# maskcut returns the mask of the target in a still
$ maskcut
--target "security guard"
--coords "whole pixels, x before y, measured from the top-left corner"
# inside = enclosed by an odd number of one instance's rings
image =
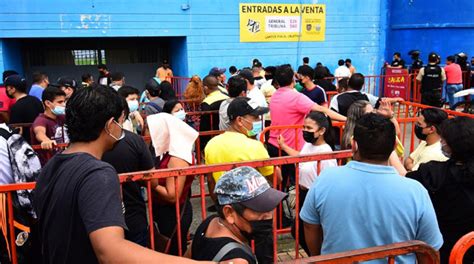
[[[421,59],[419,58],[420,54],[420,51],[418,50],[411,50],[408,54],[412,59],[412,64],[410,68],[410,72],[412,72],[417,71],[423,67],[423,63]]]
[[[438,65],[439,61],[439,55],[433,52],[431,52],[428,57],[429,64],[426,66],[421,68],[416,79],[421,86],[421,104],[429,105],[436,107],[441,107],[443,103],[442,100],[442,89],[443,83],[446,79],[446,75],[444,69]]]

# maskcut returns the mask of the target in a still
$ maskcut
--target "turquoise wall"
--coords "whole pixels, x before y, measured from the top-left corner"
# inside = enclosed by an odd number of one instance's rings
[[[292,1],[286,0],[280,1],[190,0],[186,1],[164,0],[139,0],[129,1],[107,0],[81,1],[65,0],[21,0],[19,1],[0,1],[0,38],[6,43],[15,38],[123,37],[160,36],[179,37],[172,46],[171,55],[172,66],[179,75],[206,74],[212,66],[228,67],[233,64],[239,67],[249,66],[253,58],[258,58],[266,65],[289,63],[296,67],[300,64],[303,57],[308,56],[312,66],[321,61],[334,72],[338,59],[351,58],[355,67],[361,72],[367,74],[378,74],[385,54],[385,33],[387,14],[387,7],[384,0],[368,0],[364,1],[348,0]],[[322,42],[284,42],[262,43],[239,43],[239,11],[238,6],[240,2],[263,3],[297,3],[306,4],[310,3],[327,4],[326,40]],[[3,56],[0,60],[0,70],[21,65],[21,59],[7,54],[18,52],[0,45]]]

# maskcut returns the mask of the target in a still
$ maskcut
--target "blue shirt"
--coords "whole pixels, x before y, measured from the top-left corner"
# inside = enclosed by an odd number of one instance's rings
[[[434,209],[427,191],[419,182],[400,176],[393,167],[351,161],[346,166],[327,168],[320,175],[310,189],[303,206],[300,217],[305,223],[322,225],[323,241],[321,254],[327,254],[412,240],[422,240],[437,250],[444,244],[438,225]],[[415,263],[415,255],[409,255],[396,258],[397,262],[410,263]],[[386,264],[386,260],[380,261]]]
[[[31,96],[33,96],[37,98],[42,102],[42,94],[44,90],[44,88],[39,85],[35,84],[33,84],[30,89],[29,94]]]

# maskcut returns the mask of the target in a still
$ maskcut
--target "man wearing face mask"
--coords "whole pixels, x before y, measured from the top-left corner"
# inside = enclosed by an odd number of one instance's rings
[[[421,164],[431,161],[446,161],[448,158],[442,153],[441,146],[440,127],[443,121],[449,118],[448,117],[447,113],[440,109],[436,108],[430,108],[426,109],[423,109],[420,113],[415,124],[415,129],[414,129],[416,137],[422,141],[412,154],[405,160],[405,168],[409,171],[414,171],[418,169]]]
[[[74,79],[67,77],[60,77],[57,82],[57,83],[52,86],[54,86],[58,87],[64,91],[65,95],[66,95],[65,100],[66,103],[67,101],[75,91],[77,87],[77,83]]]
[[[124,109],[121,97],[110,88],[94,85],[89,89],[81,89],[72,95],[66,111],[66,123],[71,144],[65,151],[56,155],[43,167],[35,188],[34,207],[38,216],[39,241],[43,250],[42,262],[48,263],[194,263],[193,261],[163,254],[147,249],[124,239],[124,230],[126,226],[123,215],[119,179],[115,170],[111,165],[100,160],[105,152],[113,149],[116,144],[126,136],[122,127],[124,119]]]
[[[264,159],[268,159],[269,155],[263,144],[259,141],[252,138],[262,131],[262,123],[261,116],[270,110],[259,106],[248,98],[244,97],[236,97],[230,104],[227,111],[230,123],[228,130],[226,132],[211,139],[204,150],[206,164],[214,164]],[[208,183],[209,193],[215,202],[216,198],[213,193],[215,184],[223,174],[223,172],[216,172],[208,176]],[[273,262],[273,252],[271,247],[273,243],[260,247],[262,251],[257,252],[257,256],[261,256],[268,261]],[[274,182],[272,178],[274,171],[273,166],[267,166],[256,169],[270,182]],[[281,173],[277,169],[276,175],[281,182]]]
[[[48,151],[53,149],[56,144],[68,143],[69,139],[67,135],[67,130],[64,125],[65,121],[65,100],[66,94],[60,88],[53,86],[48,86],[43,92],[42,99],[45,111],[36,118],[31,127],[31,134],[33,135],[31,139],[31,144],[36,145],[40,144],[43,151],[39,151],[39,156],[42,166],[44,166],[47,160]]]
[[[26,80],[18,75],[11,75],[5,79],[4,84],[6,89],[6,93],[9,98],[16,100],[16,103],[11,107],[10,112],[10,124],[21,123],[32,123],[38,115],[44,111],[42,103],[36,97],[28,95],[26,92]],[[31,142],[30,135],[30,130],[21,128],[19,132],[27,142]]]
[[[411,240],[421,240],[437,250],[442,246],[443,240],[429,195],[426,189],[416,181],[403,177],[389,164],[388,160],[396,145],[396,134],[394,124],[388,119],[377,114],[369,113],[361,117],[356,123],[352,142],[353,160],[343,166],[327,168],[320,174],[306,196],[300,216],[304,223],[305,239],[309,249],[311,256],[328,254],[382,245]],[[396,263],[415,263],[416,254],[397,256]],[[385,263],[386,259],[377,261],[374,263]]]
[[[247,263],[251,264],[260,263],[272,263],[274,262],[259,258],[259,251],[263,245],[259,245],[258,241],[264,240],[268,244],[267,238],[272,236],[273,211],[286,196],[286,194],[270,187],[265,178],[255,169],[248,167],[239,167],[224,174],[217,183],[215,191],[218,202],[218,215],[209,216],[198,228],[190,250],[185,254],[196,260],[227,261],[237,263]],[[252,238],[256,243],[256,258],[252,253],[249,245]]]

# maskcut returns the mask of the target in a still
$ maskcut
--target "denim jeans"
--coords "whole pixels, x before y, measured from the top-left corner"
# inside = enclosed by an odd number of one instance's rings
[[[455,93],[460,91],[463,89],[463,85],[461,84],[447,84],[446,87],[446,92],[450,107],[452,110],[454,105],[462,100],[462,98],[455,98],[454,95]]]

